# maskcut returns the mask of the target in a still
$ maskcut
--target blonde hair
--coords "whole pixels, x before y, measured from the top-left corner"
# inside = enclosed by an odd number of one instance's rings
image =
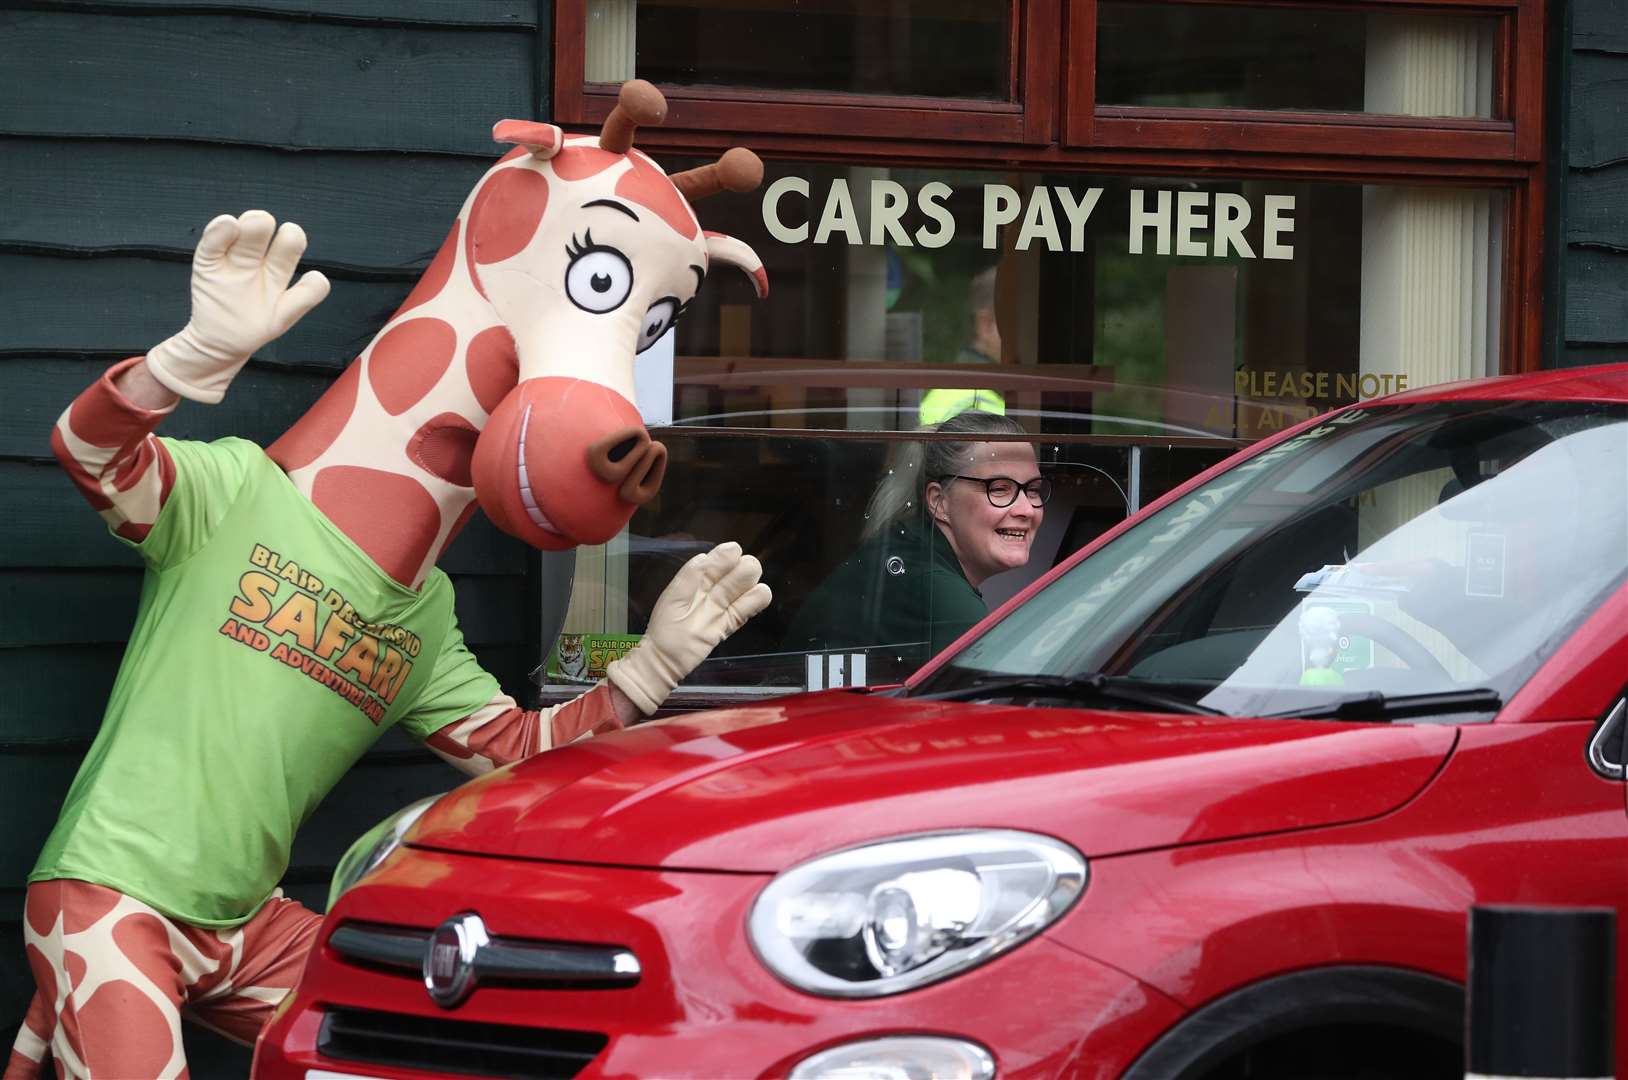
[[[905,440],[891,444],[884,459],[884,472],[867,505],[865,523],[861,535],[862,540],[869,540],[916,508],[923,500],[928,483],[943,476],[959,472],[970,463],[976,442],[985,441],[979,436],[1027,434],[1020,424],[1005,415],[973,409],[956,414],[937,424],[920,427],[915,431],[968,436],[964,438],[939,440]]]

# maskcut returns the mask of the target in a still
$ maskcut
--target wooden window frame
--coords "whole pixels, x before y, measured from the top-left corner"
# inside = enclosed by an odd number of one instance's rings
[[[650,151],[710,157],[737,139],[772,157],[859,164],[961,167],[999,162],[1009,168],[1069,172],[1294,179],[1371,184],[1494,186],[1505,191],[1500,371],[1536,371],[1541,361],[1542,236],[1545,201],[1542,70],[1546,37],[1544,5],[1565,0],[1180,0],[1141,1],[1502,15],[1494,93],[1500,120],[1417,118],[1372,114],[1160,109],[1094,105],[1096,0],[1014,0],[1020,105],[990,105],[956,101],[665,87],[670,113],[664,126],[641,130],[639,144]],[[596,129],[614,104],[614,85],[582,83],[586,0],[556,0],[555,121]],[[1065,66],[1064,57],[1088,59]]]
[[[1062,0],[1011,0],[1011,69],[1008,102],[809,91],[761,91],[738,87],[659,84],[669,105],[666,127],[730,132],[771,131],[801,137],[848,136],[1039,144],[1054,142],[1057,132],[1057,82],[1061,61],[1055,45],[1062,37]],[[589,125],[600,124],[615,104],[616,85],[585,81],[586,0],[555,0],[554,112],[557,123]]]

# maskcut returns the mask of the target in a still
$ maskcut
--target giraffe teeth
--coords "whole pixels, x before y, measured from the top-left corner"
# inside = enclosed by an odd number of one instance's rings
[[[522,504],[531,522],[539,528],[557,535],[563,535],[541,511],[531,491],[528,471],[525,458],[525,434],[528,429],[531,406],[528,405],[522,418],[517,453],[517,468],[519,488]]]

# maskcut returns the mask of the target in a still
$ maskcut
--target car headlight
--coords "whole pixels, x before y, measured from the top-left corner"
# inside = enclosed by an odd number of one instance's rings
[[[977,965],[1029,938],[1060,917],[1083,891],[1088,874],[1084,857],[1067,845],[1046,836],[1007,830],[981,830],[906,837],[844,850],[811,860],[776,877],[755,900],[748,922],[749,940],[768,969],[793,986],[817,995],[850,998],[883,996],[925,985]]]
[[[384,860],[400,844],[409,829],[441,796],[434,795],[419,800],[399,810],[373,827],[356,840],[339,860],[330,885],[327,906],[331,910],[338,898]]]
[[[874,1038],[843,1044],[810,1056],[797,1064],[787,1076],[787,1080],[992,1080],[996,1072],[994,1058],[982,1046],[964,1040],[933,1036],[909,1035]]]

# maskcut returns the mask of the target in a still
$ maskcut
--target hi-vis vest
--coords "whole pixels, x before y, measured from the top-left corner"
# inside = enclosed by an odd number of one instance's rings
[[[1004,415],[1006,410],[1004,399],[999,392],[988,389],[962,389],[941,388],[928,390],[924,395],[919,408],[919,423],[923,425],[935,425],[959,413],[973,409]]]

